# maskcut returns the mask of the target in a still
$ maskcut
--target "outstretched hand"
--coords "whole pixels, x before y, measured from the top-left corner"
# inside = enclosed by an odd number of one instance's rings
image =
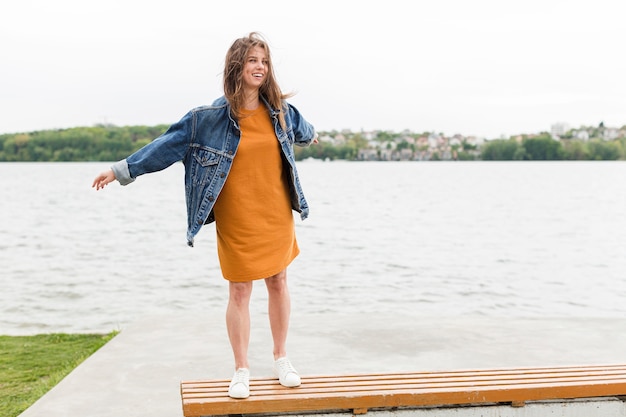
[[[108,184],[116,179],[114,172],[110,168],[110,170],[100,173],[94,180],[92,186],[92,188],[96,188],[96,190],[98,190],[102,189]]]

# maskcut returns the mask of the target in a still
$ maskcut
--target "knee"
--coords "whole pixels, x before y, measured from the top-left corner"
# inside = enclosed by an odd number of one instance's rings
[[[282,293],[287,291],[287,276],[286,271],[281,271],[281,272],[273,276],[266,279],[266,284],[269,292]]]
[[[250,282],[237,283],[231,282],[229,286],[229,295],[230,301],[236,304],[245,304],[249,301],[252,289],[252,283]]]

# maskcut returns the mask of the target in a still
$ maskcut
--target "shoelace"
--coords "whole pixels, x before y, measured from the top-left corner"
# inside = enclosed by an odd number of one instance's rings
[[[234,385],[238,383],[242,383],[245,385],[247,385],[248,376],[248,372],[242,369],[237,369],[233,377],[232,384],[233,385]]]
[[[290,362],[291,361],[285,360],[280,360],[282,361],[277,361],[277,369],[280,373],[282,375],[286,375],[289,373],[296,373],[297,375],[297,372]]]

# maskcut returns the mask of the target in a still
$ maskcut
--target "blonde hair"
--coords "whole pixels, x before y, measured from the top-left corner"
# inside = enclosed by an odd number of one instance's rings
[[[241,110],[244,104],[243,75],[243,69],[250,50],[255,47],[260,47],[265,51],[267,58],[267,75],[259,90],[259,94],[264,97],[272,108],[279,111],[278,116],[281,127],[285,130],[284,100],[292,96],[293,94],[284,94],[277,83],[272,64],[270,50],[268,44],[258,32],[251,32],[249,35],[235,40],[226,54],[223,78],[224,90],[224,94],[230,105],[233,115],[237,118],[241,118]]]

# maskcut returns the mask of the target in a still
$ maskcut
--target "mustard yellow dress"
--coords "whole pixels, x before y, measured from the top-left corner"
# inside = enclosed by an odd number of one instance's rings
[[[289,174],[283,168],[280,145],[277,139],[268,110],[262,105],[257,110],[245,111],[240,121],[241,139],[227,180],[214,206],[214,211],[217,236],[217,249],[222,273],[225,279],[235,282],[243,282],[270,277],[285,269],[299,253],[286,175]]]

